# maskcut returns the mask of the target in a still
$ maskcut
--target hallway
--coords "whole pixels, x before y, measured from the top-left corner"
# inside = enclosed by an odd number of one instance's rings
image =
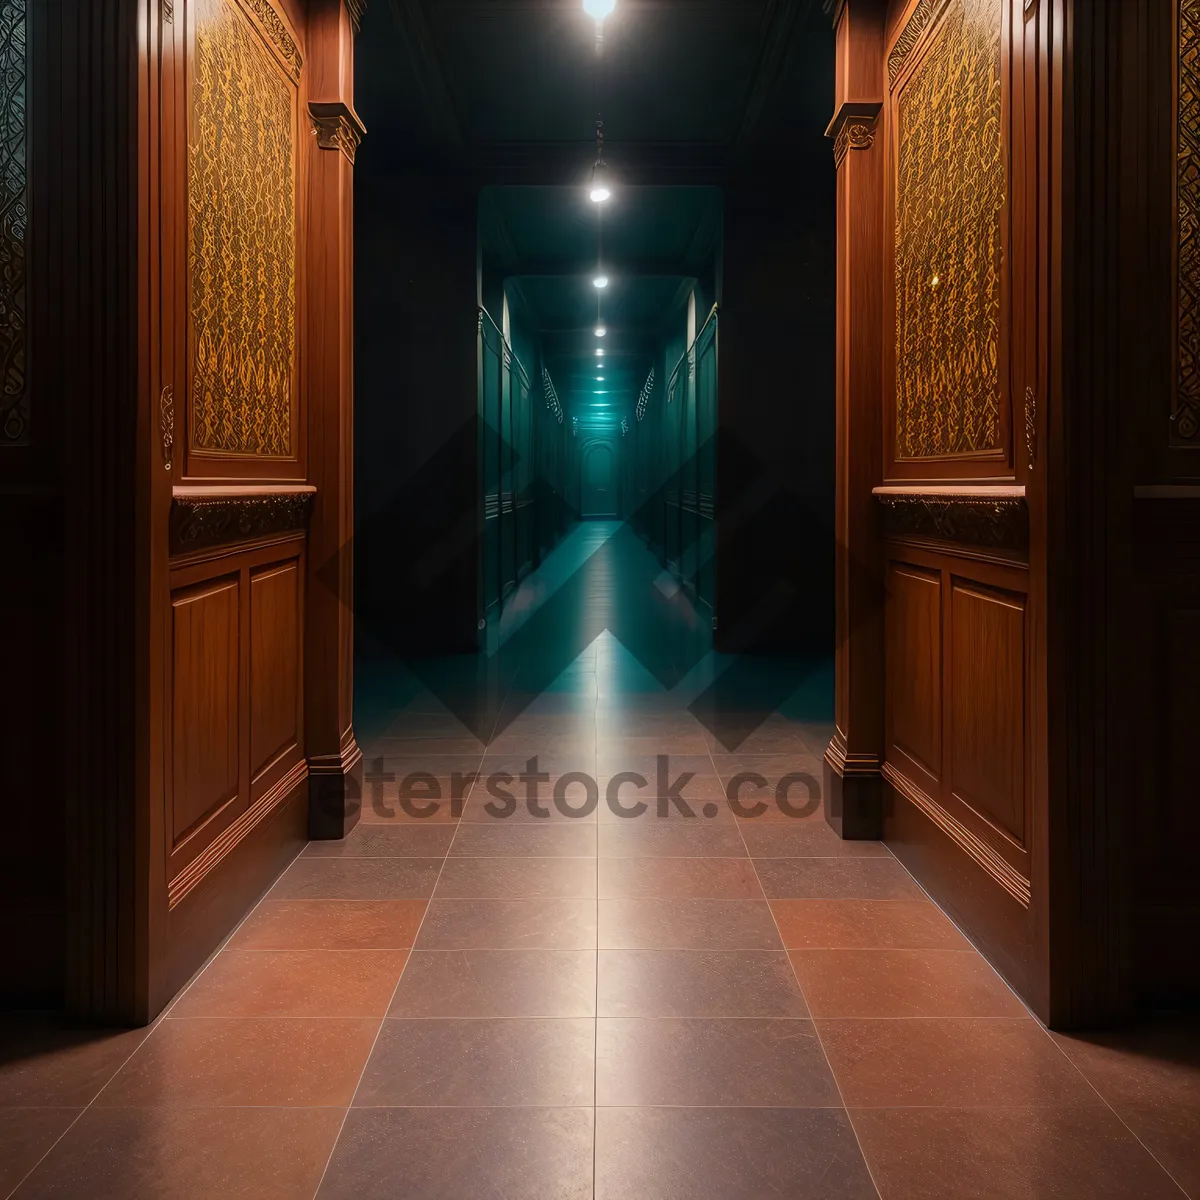
[[[36,1023],[8,1027],[0,1075],[0,1130],[14,1153],[0,1165],[0,1192],[21,1197],[500,1198],[507,1200],[739,1200],[750,1197],[1161,1198],[1200,1194],[1194,1143],[1200,1120],[1195,1054],[1165,1031],[1140,1034],[1143,1059],[1123,1053],[1121,1041],[1050,1036],[881,843],[839,840],[799,779],[786,816],[768,791],[743,784],[743,812],[766,796],[765,812],[738,816],[725,791],[736,775],[819,777],[824,731],[812,681],[732,751],[688,709],[723,665],[704,654],[669,688],[604,628],[647,617],[644,549],[615,522],[584,522],[514,597],[498,640],[522,646],[486,747],[399,665],[365,676],[359,705],[368,783],[361,822],[344,842],[310,843],[154,1026],[101,1039],[74,1032],[65,1043]],[[654,785],[660,755],[668,756],[670,780],[691,776],[661,815],[653,797],[642,816],[620,816],[604,801],[610,779],[634,771]],[[533,816],[518,779],[511,806],[475,783],[454,812],[453,774],[518,777],[536,755],[542,816]],[[569,771],[595,779],[600,800],[587,815],[568,815],[550,797]],[[547,631],[590,639],[547,687],[537,681],[555,656]],[[677,625],[676,651],[698,636],[682,592],[664,602]],[[587,809],[586,783],[575,782],[568,806]],[[638,793],[628,780],[618,798],[632,806]]]

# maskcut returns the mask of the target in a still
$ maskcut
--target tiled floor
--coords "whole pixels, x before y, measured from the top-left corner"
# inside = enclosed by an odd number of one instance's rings
[[[819,774],[822,726],[777,714],[733,755],[686,711],[687,681],[668,691],[609,634],[600,634],[546,690],[510,703],[486,751],[426,692],[405,690],[404,708],[365,747],[391,774],[345,843],[310,845],[151,1031],[64,1035],[33,1019],[8,1026],[0,1075],[0,1193],[31,1197],[353,1197],[656,1200],[787,1198],[1200,1198],[1200,1042],[1194,1026],[1158,1024],[1137,1035],[1092,1039],[1049,1036],[881,844],[839,842],[820,815],[738,817],[722,792],[736,772]],[[472,787],[460,812],[413,819],[398,802],[405,774],[501,769],[535,755],[557,775],[576,770],[604,781],[660,752],[695,775],[683,793],[695,816],[651,808],[638,818],[618,817],[602,802],[588,815],[492,815],[486,784]]]

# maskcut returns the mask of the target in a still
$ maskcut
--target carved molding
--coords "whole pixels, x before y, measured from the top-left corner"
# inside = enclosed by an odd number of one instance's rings
[[[1027,387],[1025,393],[1025,430],[1027,457],[1027,468],[1031,473],[1035,466],[1037,446],[1036,423],[1036,414],[1037,410],[1036,395],[1031,387]]]
[[[874,143],[877,117],[882,104],[860,103],[846,103],[838,110],[826,131],[826,136],[832,138],[835,168],[840,166],[849,150],[869,149]]]
[[[169,384],[162,389],[160,396],[159,417],[160,438],[164,462],[164,467],[167,472],[172,472],[173,465],[174,425],[175,425],[173,388]]]
[[[1176,378],[1170,430],[1171,443],[1192,448],[1200,444],[1200,0],[1178,0],[1178,35],[1176,137]]]
[[[1026,502],[1021,496],[977,496],[969,495],[876,493],[883,510],[885,535],[896,538],[925,538],[990,548],[1018,551],[1027,550],[1029,543],[1029,522]]]
[[[0,446],[27,446],[30,442],[31,407],[27,379],[27,284],[26,239],[28,225],[27,156],[27,43],[26,0],[0,0],[0,211]]]
[[[322,149],[340,151],[352,165],[355,160],[356,151],[366,130],[360,119],[351,107],[341,102],[310,102],[309,109],[318,146]]]
[[[920,0],[894,44],[888,56],[889,84],[894,85],[896,80],[909,56],[930,24],[934,15],[943,0]]]
[[[303,57],[285,22],[273,5],[270,0],[240,0],[243,4],[251,10],[258,19],[279,55],[287,64],[293,78],[298,80],[303,66]]]
[[[356,34],[361,30],[362,18],[365,12],[366,6],[366,0],[345,0],[345,6],[353,28]]]
[[[232,542],[307,529],[314,496],[313,491],[234,495],[174,496],[169,523],[169,545],[171,554],[177,555],[206,549]]]

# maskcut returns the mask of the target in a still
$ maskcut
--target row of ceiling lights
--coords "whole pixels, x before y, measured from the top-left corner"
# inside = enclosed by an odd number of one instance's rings
[[[593,168],[589,193],[590,201],[601,207],[612,198],[612,185],[604,157],[603,122],[597,119],[597,156]],[[584,12],[596,21],[597,48],[598,58],[603,44],[603,23],[616,9],[616,0],[582,0]],[[597,272],[593,279],[593,285],[597,293],[597,323],[594,331],[596,338],[606,338],[608,330],[601,316],[600,296],[609,285],[609,278],[598,260]],[[602,359],[606,352],[601,348],[596,348],[596,357]],[[597,384],[605,382],[605,375],[596,375]],[[595,390],[595,396],[607,395],[607,391]],[[607,401],[599,406],[593,402],[594,407],[607,407]],[[603,364],[599,362],[598,367],[603,370]]]

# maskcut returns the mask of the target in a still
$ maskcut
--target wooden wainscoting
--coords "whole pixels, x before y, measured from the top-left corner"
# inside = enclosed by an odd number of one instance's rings
[[[167,993],[174,991],[216,946],[234,922],[301,845],[306,835],[307,764],[304,751],[304,634],[306,535],[300,531],[207,549],[175,559],[170,573],[171,603],[167,653],[168,739],[165,752],[164,827],[166,833]]]

